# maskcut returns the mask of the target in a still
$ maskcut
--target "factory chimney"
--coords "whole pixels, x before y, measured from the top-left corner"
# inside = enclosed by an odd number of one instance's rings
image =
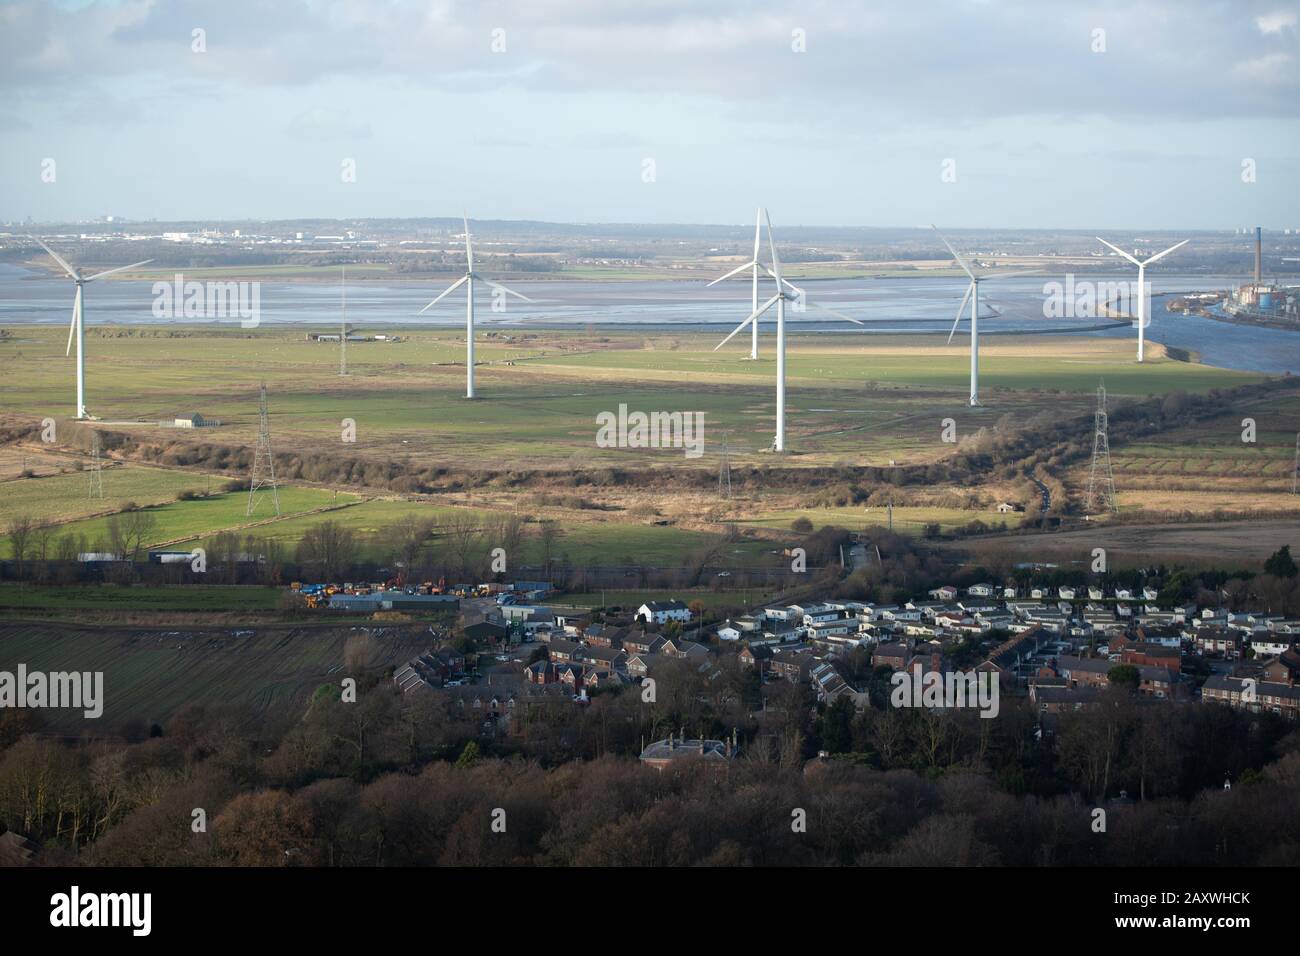
[[[1257,288],[1260,286],[1262,279],[1262,228],[1257,225],[1256,232],[1254,281]]]

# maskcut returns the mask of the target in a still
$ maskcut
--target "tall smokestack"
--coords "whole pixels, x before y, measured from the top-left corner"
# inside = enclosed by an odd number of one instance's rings
[[[1256,232],[1254,282],[1257,287],[1261,284],[1262,278],[1262,228],[1257,225]]]

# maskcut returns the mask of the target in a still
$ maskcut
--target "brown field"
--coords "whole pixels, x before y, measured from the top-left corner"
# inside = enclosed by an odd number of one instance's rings
[[[1255,567],[1281,546],[1300,543],[1300,518],[1169,524],[1100,525],[1052,534],[991,536],[972,539],[946,547],[966,552],[971,563],[982,563],[1046,561],[1068,566],[1088,564],[1093,548],[1105,548],[1110,567],[1140,566],[1157,561],[1177,561],[1191,565],[1223,567],[1244,566]]]

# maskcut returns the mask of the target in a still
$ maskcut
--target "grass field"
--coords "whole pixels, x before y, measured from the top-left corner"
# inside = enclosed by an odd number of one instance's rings
[[[806,336],[792,339],[789,354],[788,456],[766,454],[773,432],[775,367],[769,339],[759,362],[743,361],[744,344],[714,352],[715,335],[702,333],[541,331],[484,326],[477,340],[479,401],[464,400],[463,336],[453,330],[399,329],[405,340],[349,347],[349,377],[337,375],[338,347],[306,341],[301,328],[93,327],[88,332],[88,405],[106,427],[164,447],[174,442],[250,447],[256,439],[258,382],[269,383],[271,439],[277,452],[458,469],[544,470],[563,491],[567,475],[626,467],[716,473],[724,438],[733,467],[794,470],[804,466],[930,464],[954,451],[941,437],[944,418],[953,418],[960,438],[985,427],[1012,428],[1040,416],[1088,415],[1099,379],[1117,403],[1130,396],[1230,387],[1262,378],[1168,359],[1157,345],[1139,369],[1125,339],[991,336],[981,347],[985,408],[967,407],[968,344],[934,337]],[[158,544],[193,545],[227,529],[292,546],[315,521],[336,520],[358,533],[365,557],[385,557],[384,528],[417,515],[441,523],[466,510],[486,521],[503,510],[555,521],[561,533],[554,557],[576,564],[680,564],[729,526],[755,533],[732,547],[736,563],[753,562],[785,538],[795,517],[857,529],[887,522],[885,508],[816,508],[795,490],[769,495],[757,480],[733,502],[678,488],[621,490],[613,477],[575,491],[600,507],[539,505],[533,482],[420,498],[373,489],[364,501],[340,486],[337,503],[332,489],[294,486],[282,489],[283,518],[249,522],[241,494],[177,503],[178,491],[203,488],[209,479],[193,472],[114,463],[104,471],[105,502],[87,500],[84,474],[57,474],[58,458],[35,444],[20,453],[41,453],[37,478],[0,482],[0,521],[21,514],[54,518],[91,540],[104,535],[106,514],[131,501],[156,507]],[[1155,437],[1113,451],[1122,507],[1171,510],[1179,501],[1205,513],[1232,507],[1273,508],[1285,494],[1294,430],[1300,430],[1300,398],[1285,407],[1259,410],[1260,440],[1252,448],[1232,447],[1232,428]],[[0,347],[23,387],[0,391],[0,413],[27,421],[56,416],[63,436],[72,387],[62,330],[27,327]],[[682,449],[640,450],[596,447],[597,414],[631,409],[705,412],[704,456],[687,459]],[[894,529],[912,534],[935,522],[946,530],[977,520],[1014,526],[1019,518],[993,514],[990,504],[1009,489],[992,477],[977,488],[937,489],[894,508]],[[187,433],[150,424],[196,411],[222,425]],[[533,535],[518,561],[534,565],[541,557]],[[648,499],[669,524],[652,525],[640,507]],[[1087,478],[1076,470],[1060,475],[1073,495]],[[14,469],[19,449],[7,448],[0,469]],[[355,421],[355,442],[344,441],[343,420]],[[85,454],[69,449],[68,468]]]
[[[354,495],[307,487],[283,486],[278,489],[281,518],[276,520],[269,492],[259,492],[257,506],[252,516],[246,515],[248,492],[220,493],[188,501],[172,500],[147,508],[156,520],[156,528],[145,546],[150,547],[193,539],[225,531],[254,531],[263,521],[279,522],[293,515],[338,506],[344,507],[361,499]],[[108,541],[109,514],[64,522],[57,530],[58,535],[70,534],[78,538],[84,536],[91,550],[104,550],[93,545]],[[109,510],[103,506],[133,500],[140,504],[147,503],[132,495],[120,495],[112,502],[74,498],[68,503],[72,514],[84,513],[83,507],[99,505],[86,510]],[[58,517],[59,499],[33,496],[33,512]],[[164,476],[188,478],[188,487],[194,487],[196,475],[152,469],[134,469]],[[63,478],[45,478],[22,483],[38,486],[46,482],[63,482]],[[110,483],[110,471],[104,477],[106,496]],[[76,479],[84,483],[85,476]]]
[[[689,553],[711,542],[714,536],[702,531],[670,526],[656,526],[620,517],[574,515],[557,519],[559,534],[552,558],[566,560],[578,566],[618,564],[675,566]],[[470,514],[486,524],[497,512],[490,508],[461,508],[422,502],[391,500],[371,500],[324,516],[351,530],[357,537],[361,557],[374,560],[386,560],[390,555],[391,536],[383,530],[412,518],[435,521],[435,536],[430,548],[438,550],[440,529],[456,514]],[[255,539],[276,540],[290,549],[321,516],[305,516],[266,524],[248,531]],[[536,565],[542,562],[542,546],[534,527],[522,545],[522,553],[510,559],[521,565]],[[766,551],[762,542],[739,541],[727,546],[727,553],[737,562],[750,561]],[[207,538],[195,537],[181,546],[201,545]]]
[[[203,491],[207,482],[203,475],[174,470],[109,463],[101,472],[104,498],[89,498],[89,473],[74,472],[0,482],[0,528],[19,514],[41,520],[66,521],[84,516],[116,512],[129,502],[144,506],[174,502],[178,493],[185,490]]]
[[[304,449],[327,442],[346,451],[433,461],[560,466],[576,462],[688,464],[680,450],[633,452],[595,447],[596,415],[626,403],[630,409],[705,411],[706,449],[712,453],[725,433],[732,454],[754,457],[771,442],[775,360],[742,361],[743,347],[715,352],[713,335],[619,333],[590,336],[575,332],[482,332],[477,341],[479,401],[463,400],[464,367],[462,335],[446,330],[412,330],[402,343],[369,343],[349,348],[350,377],[337,376],[338,348],[304,340],[301,330],[269,327],[255,330],[92,329],[88,338],[87,405],[105,422],[165,420],[195,411],[224,423],[201,438],[248,445],[255,438],[258,382],[269,382],[273,436],[281,449]],[[937,337],[817,337],[789,346],[790,446],[810,461],[830,458],[924,460],[944,453],[937,440],[940,419],[951,415],[962,429],[1065,405],[1087,406],[1100,378],[1114,396],[1223,387],[1259,378],[1161,358],[1158,353],[1139,370],[1125,341],[1059,337],[989,339],[980,349],[987,408],[971,411],[964,402],[969,366],[965,342],[944,346]],[[24,388],[0,393],[0,410],[38,417],[68,414],[72,379],[58,331],[39,327],[0,345],[0,354],[21,374]],[[356,420],[356,446],[341,448],[341,421]],[[140,424],[133,431],[173,441],[178,433]]]

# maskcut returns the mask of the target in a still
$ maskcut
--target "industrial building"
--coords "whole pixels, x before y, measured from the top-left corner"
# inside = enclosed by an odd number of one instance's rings
[[[407,594],[395,591],[387,591],[367,594],[351,594],[341,593],[330,595],[329,602],[329,609],[357,612],[370,612],[382,610],[412,611],[453,610],[459,609],[459,599],[452,595]]]
[[[1300,287],[1265,282],[1263,278],[1262,259],[1262,228],[1257,226],[1255,236],[1255,252],[1253,281],[1242,285],[1230,291],[1223,303],[1224,311],[1231,316],[1249,319],[1266,320],[1287,320],[1300,322]]]

